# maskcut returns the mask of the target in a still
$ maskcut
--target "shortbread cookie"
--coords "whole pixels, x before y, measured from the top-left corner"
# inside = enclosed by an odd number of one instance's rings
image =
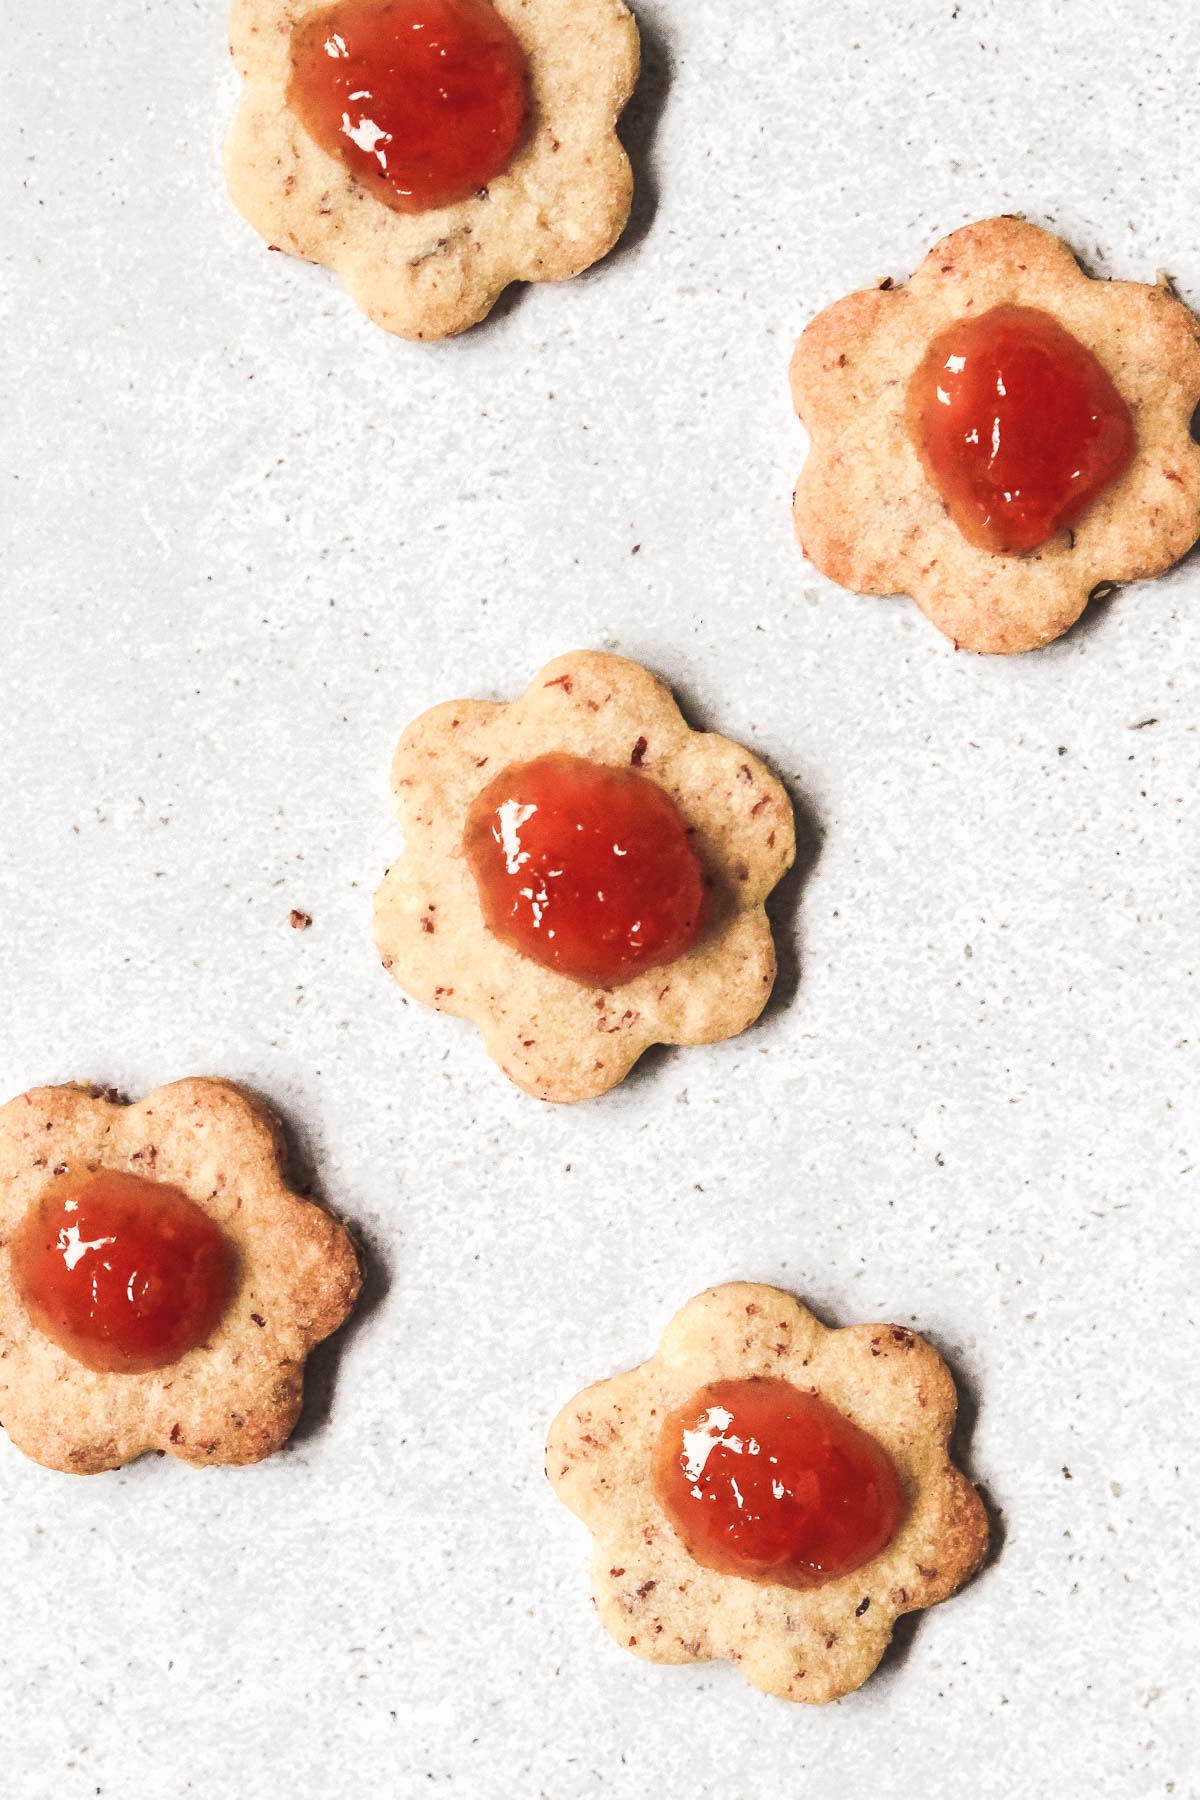
[[[797,343],[791,371],[796,408],[812,439],[795,494],[794,521],[804,551],[817,568],[844,587],[871,594],[908,593],[957,647],[1005,654],[1042,646],[1068,629],[1098,589],[1162,573],[1200,537],[1200,451],[1189,430],[1200,396],[1200,323],[1166,286],[1088,279],[1064,242],[1017,217],[1000,217],[961,229],[936,246],[906,286],[882,285],[839,301],[816,318]]]
[[[753,755],[722,737],[690,730],[665,686],[639,666],[616,656],[577,651],[550,663],[515,704],[457,701],[428,711],[403,733],[391,772],[406,848],[376,894],[375,939],[386,966],[408,992],[428,1005],[473,1019],[503,1072],[529,1093],[545,1100],[574,1101],[598,1095],[621,1080],[648,1045],[711,1043],[742,1031],[757,1018],[773,985],[776,954],[763,902],[795,857],[792,809],[782,785]]]
[[[765,1692],[790,1700],[822,1704],[855,1690],[874,1672],[899,1616],[946,1599],[978,1568],[986,1551],[989,1527],[979,1494],[948,1457],[957,1404],[952,1377],[933,1347],[904,1327],[874,1324],[829,1331],[789,1295],[766,1285],[732,1283],[702,1293],[675,1315],[650,1361],[582,1392],[563,1408],[548,1434],[547,1473],[556,1493],[594,1535],[593,1593],[601,1621],[619,1644],[645,1659],[673,1663],[725,1658]]]
[[[358,1257],[345,1227],[285,1185],[283,1139],[277,1122],[261,1103],[224,1080],[189,1079],[158,1089],[133,1106],[81,1085],[36,1089],[0,1107],[0,1418],[14,1444],[33,1460],[64,1472],[89,1473],[115,1468],[154,1448],[193,1465],[252,1463],[280,1448],[301,1411],[304,1360],[350,1313],[361,1287]]]
[[[232,200],[270,246],[325,265],[339,272],[357,304],[375,323],[403,337],[432,340],[460,332],[482,319],[511,281],[563,280],[583,271],[612,248],[629,218],[633,175],[614,128],[638,78],[639,44],[636,22],[621,0],[344,0],[314,7],[309,0],[234,0],[230,25],[231,53],[246,85],[226,145],[226,170]]]

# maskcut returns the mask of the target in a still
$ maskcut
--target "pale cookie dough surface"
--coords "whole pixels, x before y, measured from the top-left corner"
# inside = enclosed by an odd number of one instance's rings
[[[231,51],[245,87],[225,145],[226,174],[233,203],[271,246],[330,267],[341,275],[358,306],[377,324],[405,338],[435,339],[461,332],[484,317],[511,281],[564,280],[585,270],[613,246],[629,217],[633,175],[614,128],[638,78],[639,44],[636,22],[621,0],[494,0],[497,11],[511,27],[528,58],[532,95],[530,132],[510,166],[478,195],[452,205],[410,215],[394,211],[362,187],[343,162],[318,146],[286,106],[291,27],[312,8],[307,0],[234,0],[230,22]]]
[[[302,1404],[304,1362],[310,1350],[345,1321],[361,1286],[358,1255],[344,1226],[285,1186],[280,1128],[262,1103],[227,1082],[200,1078],[176,1081],[130,1106],[80,1085],[35,1089],[0,1107],[0,1420],[14,1444],[34,1461],[65,1472],[92,1473],[117,1467],[153,1448],[195,1465],[255,1462],[277,1450],[291,1433]],[[173,1183],[218,1224],[235,1251],[236,1270],[231,1304],[208,1342],[163,1369],[134,1374],[96,1372],[84,1367],[35,1328],[15,1291],[6,1246],[14,1229],[55,1173],[100,1167]]]
[[[1200,451],[1189,430],[1200,396],[1200,323],[1166,286],[1089,279],[1064,241],[1015,217],[999,217],[960,229],[934,247],[907,285],[856,292],[820,313],[799,338],[790,368],[795,407],[813,442],[795,491],[794,522],[803,550],[819,570],[843,586],[865,594],[909,593],[936,626],[962,648],[1004,654],[1035,648],[1060,635],[1079,617],[1096,588],[1160,574],[1183,556],[1200,535]],[[932,338],[954,321],[1006,303],[1046,310],[1094,353],[1132,410],[1137,437],[1135,457],[1124,475],[1095,500],[1074,528],[1027,556],[999,555],[974,547],[961,535],[922,466],[905,424],[906,389]]]
[[[713,1043],[742,1031],[758,1017],[775,981],[775,950],[763,902],[794,859],[792,804],[780,782],[749,751],[719,736],[690,729],[665,685],[639,666],[616,656],[578,651],[550,662],[516,703],[451,702],[423,714],[403,735],[393,760],[392,783],[405,835],[405,854],[391,867],[376,897],[375,940],[385,964],[408,993],[432,1006],[473,1019],[496,1063],[525,1091],[544,1100],[573,1101],[598,1095],[622,1079],[648,1045]],[[710,881],[708,923],[688,954],[611,990],[582,985],[523,956],[488,932],[461,844],[466,817],[477,794],[507,765],[562,751],[618,767],[636,766],[671,796],[694,835],[693,842]]]
[[[647,1660],[674,1663],[726,1658],[766,1693],[799,1702],[825,1703],[851,1692],[869,1678],[888,1644],[898,1616],[944,1600],[976,1570],[986,1553],[989,1526],[975,1486],[950,1462],[948,1444],[956,1416],[956,1393],[949,1371],[930,1344],[903,1327],[876,1324],[829,1331],[790,1295],[771,1286],[738,1282],[711,1289],[692,1300],[674,1317],[650,1361],[582,1392],[562,1409],[549,1432],[546,1472],[559,1498],[583,1521],[595,1539],[591,1584],[600,1620],[619,1644]],[[663,1418],[712,1380],[772,1376],[821,1395],[886,1447],[902,1478],[909,1509],[896,1536],[879,1556],[845,1577],[808,1591],[760,1583],[703,1568],[687,1553],[655,1496],[650,1472]]]

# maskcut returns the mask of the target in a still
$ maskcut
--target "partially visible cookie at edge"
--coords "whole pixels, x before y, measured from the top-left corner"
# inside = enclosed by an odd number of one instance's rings
[[[908,594],[958,648],[1009,654],[1045,645],[1070,627],[1096,591],[1163,573],[1200,537],[1200,451],[1190,429],[1200,397],[1200,323],[1165,285],[1090,279],[1062,240],[1020,218],[1006,216],[961,228],[934,247],[910,281],[857,292],[827,308],[802,332],[791,363],[795,407],[812,442],[795,491],[794,525],[804,552],[818,569],[840,585],[863,594]],[[1007,304],[1046,311],[1095,356],[1132,412],[1137,444],[1130,466],[1086,510],[1071,532],[1062,531],[1031,555],[999,555],[971,545],[952,521],[905,427],[907,384],[933,339],[949,324]]]
[[[193,1078],[161,1087],[133,1105],[82,1084],[34,1089],[0,1107],[0,1418],[12,1442],[33,1460],[66,1473],[92,1473],[121,1466],[151,1449],[195,1465],[253,1463],[277,1451],[292,1432],[302,1405],[305,1360],[312,1349],[345,1321],[360,1293],[360,1257],[344,1225],[287,1186],[282,1130],[263,1102],[223,1079]],[[176,1191],[216,1225],[229,1248],[233,1277],[219,1321],[204,1341],[167,1366],[136,1373],[89,1368],[39,1329],[17,1289],[12,1253],[22,1222],[58,1180],[91,1173],[128,1177]]]
[[[230,194],[236,206],[272,248],[323,264],[340,273],[357,305],[380,327],[409,339],[436,339],[462,332],[485,317],[510,282],[562,281],[586,270],[613,246],[627,223],[634,189],[630,163],[614,129],[639,75],[639,40],[636,22],[622,0],[494,0],[495,10],[514,33],[527,59],[531,113],[527,133],[507,168],[465,199],[411,213],[394,212],[310,136],[287,105],[292,28],[314,9],[310,0],[234,0],[230,22],[230,49],[245,86],[226,142],[225,163]]]

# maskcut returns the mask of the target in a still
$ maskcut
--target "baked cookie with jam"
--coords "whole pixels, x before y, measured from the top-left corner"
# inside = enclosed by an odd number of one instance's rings
[[[999,217],[963,228],[936,245],[909,282],[852,294],[821,313],[799,338],[790,369],[795,406],[812,442],[794,494],[794,524],[804,552],[819,570],[841,585],[865,594],[908,593],[958,648],[1008,654],[1040,647],[1066,631],[1096,593],[1168,570],[1200,537],[1200,449],[1190,432],[1200,397],[1200,323],[1166,286],[1090,279],[1062,240],[1017,217]]]
[[[344,1226],[286,1186],[281,1128],[263,1104],[226,1081],[192,1078],[158,1089],[136,1104],[73,1084],[32,1090],[0,1108],[0,1420],[17,1449],[48,1468],[82,1474],[117,1468],[150,1449],[195,1465],[253,1463],[281,1448],[302,1407],[304,1360],[350,1313],[360,1290],[359,1258]]]
[[[514,704],[459,700],[433,708],[404,731],[391,774],[406,846],[376,895],[375,940],[386,968],[416,999],[475,1021],[495,1062],[525,1091],[544,1100],[573,1101],[597,1096],[621,1080],[650,1044],[708,1044],[743,1031],[759,1016],[772,988],[777,963],[764,901],[795,858],[793,814],[785,789],[757,758],[726,738],[690,729],[666,687],[643,668],[617,656],[579,651],[552,661]]]
[[[270,246],[325,265],[340,273],[357,304],[375,323],[406,338],[433,339],[459,333],[484,317],[510,282],[561,280],[581,273],[610,249],[627,223],[632,198],[632,172],[614,127],[636,83],[639,63],[638,27],[621,0],[266,0],[233,0],[230,47],[245,88],[226,145],[227,180],[234,203]]]
[[[829,1331],[790,1295],[769,1286],[738,1282],[707,1290],[675,1315],[650,1361],[585,1390],[563,1408],[548,1434],[547,1473],[556,1493],[594,1536],[592,1587],[601,1622],[622,1647],[653,1662],[731,1661],[764,1692],[797,1702],[826,1703],[858,1688],[876,1668],[899,1616],[945,1600],[981,1565],[989,1529],[977,1489],[951,1462],[948,1446],[956,1415],[955,1384],[936,1350],[907,1328],[874,1324]]]

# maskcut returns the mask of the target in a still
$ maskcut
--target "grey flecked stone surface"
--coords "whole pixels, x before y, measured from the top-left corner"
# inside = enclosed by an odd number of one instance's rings
[[[12,1800],[451,1794],[483,1800],[655,1795],[990,1800],[1016,1795],[1196,1796],[1196,1276],[1200,584],[1197,563],[1115,601],[1050,651],[1009,663],[958,657],[908,605],[847,597],[808,571],[791,539],[787,500],[801,449],[784,379],[791,339],[813,312],[851,287],[909,271],[941,232],[1016,208],[1066,233],[1098,273],[1149,278],[1162,266],[1200,303],[1192,150],[1199,15],[1163,0],[712,6],[645,0],[649,72],[629,127],[643,182],[630,244],[585,280],[524,294],[462,343],[410,348],[371,329],[327,274],[268,254],[224,201],[216,148],[233,99],[219,4],[121,0],[82,11],[33,1],[6,20],[4,81],[3,832],[3,1091],[79,1076],[135,1092],[189,1071],[247,1079],[285,1111],[303,1163],[372,1247],[372,1305],[315,1367],[309,1416],[292,1450],[257,1470],[195,1473],[160,1459],[83,1483],[39,1471],[0,1443],[0,1784]],[[779,907],[787,979],[763,1026],[733,1044],[658,1057],[606,1102],[543,1110],[498,1078],[469,1027],[404,1005],[368,944],[369,894],[396,845],[385,779],[394,735],[418,709],[456,693],[511,696],[549,655],[585,643],[638,656],[673,681],[694,720],[746,738],[800,796],[812,866]],[[544,1424],[578,1385],[640,1358],[690,1292],[731,1275],[788,1283],[832,1321],[891,1318],[925,1330],[951,1357],[967,1400],[967,1459],[999,1512],[1003,1551],[969,1591],[925,1619],[865,1691],[820,1713],[766,1702],[727,1668],[652,1669],[620,1654],[590,1616],[584,1537],[541,1478]]]

